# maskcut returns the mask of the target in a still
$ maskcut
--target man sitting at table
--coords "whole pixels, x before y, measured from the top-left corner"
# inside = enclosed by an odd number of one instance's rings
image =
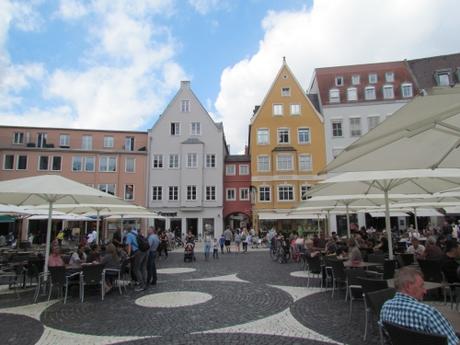
[[[446,251],[444,256],[441,261],[441,268],[446,278],[449,283],[455,283],[460,281],[458,278],[457,271],[459,267],[457,260],[459,256],[459,248],[458,244],[456,240],[450,240],[446,242]]]
[[[450,324],[438,310],[431,306],[420,302],[426,292],[422,273],[411,267],[403,267],[396,273],[394,284],[397,291],[394,298],[385,302],[381,310],[380,317],[380,321],[387,321],[408,328],[427,333],[447,336],[449,345],[455,345],[459,344],[459,340],[453,328]]]
[[[425,247],[419,243],[419,242],[418,238],[413,237],[411,241],[412,245],[407,248],[406,253],[411,254],[418,258],[423,256],[425,251]]]

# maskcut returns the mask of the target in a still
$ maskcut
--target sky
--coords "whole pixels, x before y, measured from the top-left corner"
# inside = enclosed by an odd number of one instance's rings
[[[454,0],[152,0],[0,0],[0,125],[85,128],[92,129],[149,130],[179,89],[181,80],[190,80],[192,89],[215,121],[223,122],[226,139],[232,154],[241,153],[247,143],[248,126],[254,106],[261,103],[282,64],[283,55],[304,89],[308,88],[315,68],[340,65],[398,60],[460,52],[460,1]]]

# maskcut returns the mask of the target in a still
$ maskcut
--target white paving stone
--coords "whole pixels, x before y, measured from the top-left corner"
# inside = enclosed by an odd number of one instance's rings
[[[158,268],[157,273],[162,274],[175,274],[188,273],[196,271],[196,269],[194,268],[176,267],[178,268],[165,268],[159,269]]]
[[[302,287],[288,286],[268,285],[269,286],[280,289],[286,292],[291,295],[294,301],[295,302],[300,299],[305,297],[322,291],[320,288],[312,288]]]
[[[171,308],[178,307],[189,306],[207,302],[212,299],[212,295],[205,293],[193,291],[178,291],[172,292],[158,293],[146,295],[139,298],[135,301],[136,304],[145,307]]]
[[[274,335],[290,337],[294,337],[332,343],[337,344],[341,344],[306,327],[297,321],[292,315],[288,308],[280,313],[258,320],[243,324],[196,333],[248,333],[255,334]]]
[[[249,283],[251,282],[244,280],[243,280],[237,277],[237,274],[229,274],[231,275],[218,276],[205,278],[193,279],[189,279],[189,281],[215,281],[230,282]]]
[[[60,300],[50,300],[52,301],[26,305],[16,307],[4,308],[0,309],[0,313],[7,313],[11,314],[22,315],[30,317],[40,321],[40,316],[43,311],[50,306],[58,302]]]
[[[305,271],[294,271],[289,274],[294,277],[308,278],[307,272]]]

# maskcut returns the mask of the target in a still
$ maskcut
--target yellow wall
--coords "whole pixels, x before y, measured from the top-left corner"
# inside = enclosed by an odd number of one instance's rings
[[[254,210],[271,210],[296,208],[300,200],[300,185],[305,184],[316,184],[315,175],[326,165],[324,127],[320,117],[316,112],[288,67],[284,63],[280,72],[257,113],[252,119],[250,135],[250,145],[252,185],[257,188],[257,196],[254,206]],[[293,157],[293,171],[278,171],[276,165],[276,155],[281,152],[273,152],[273,149],[291,147],[297,151],[281,153],[291,153]],[[294,202],[278,201],[278,191],[277,186],[280,184],[289,184],[294,186]],[[307,153],[312,156],[312,171],[298,171],[298,154]],[[258,155],[270,155],[270,172],[258,172],[257,167]],[[298,144],[297,131],[299,127],[310,129],[310,144]],[[257,145],[257,133],[259,128],[269,128],[269,145]],[[259,202],[259,189],[261,185],[271,186],[271,202]],[[289,128],[290,144],[278,144],[277,128]],[[273,104],[283,104],[283,116],[273,116]],[[300,104],[301,108],[300,115],[290,115],[290,104]],[[290,96],[282,96],[282,90],[285,86],[290,88]]]

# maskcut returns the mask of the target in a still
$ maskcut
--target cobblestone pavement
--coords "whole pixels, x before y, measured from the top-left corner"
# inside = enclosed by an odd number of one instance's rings
[[[20,300],[14,294],[0,295],[0,332],[3,344],[186,344],[298,344],[327,345],[340,343],[353,344],[379,344],[376,329],[372,329],[366,343],[362,339],[364,324],[363,304],[355,302],[353,319],[348,319],[348,305],[344,300],[344,295],[339,293],[332,300],[330,291],[321,290],[317,287],[306,288],[307,281],[300,265],[296,263],[281,264],[271,261],[267,250],[255,250],[245,254],[219,255],[219,260],[204,261],[204,255],[197,251],[195,262],[184,263],[182,252],[171,253],[167,259],[161,257],[157,262],[158,284],[138,294],[131,289],[120,297],[118,291],[110,292],[102,302],[97,291],[87,291],[84,304],[78,301],[77,291],[72,291],[66,305],[60,300],[47,301],[44,297],[36,304],[32,304],[32,291],[21,292]],[[311,286],[318,286],[317,281],[312,281]]]

